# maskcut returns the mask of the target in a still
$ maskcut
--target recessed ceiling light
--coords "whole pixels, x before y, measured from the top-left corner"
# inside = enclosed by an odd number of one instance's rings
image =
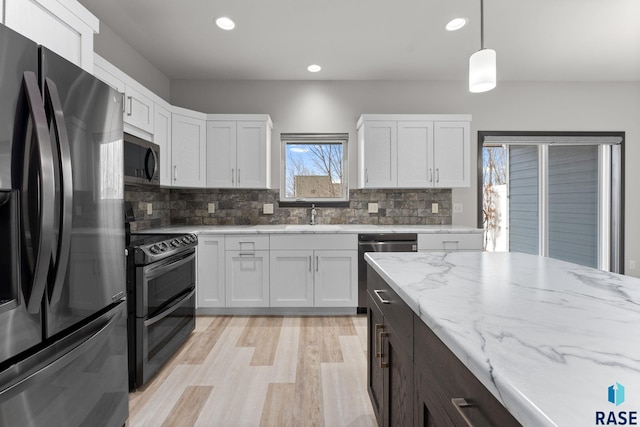
[[[216,25],[220,28],[224,30],[232,30],[236,27],[234,21],[227,17],[220,17],[216,19]]]
[[[447,23],[445,28],[449,31],[455,31],[460,29],[465,26],[468,22],[466,18],[455,18],[453,19]]]
[[[322,67],[316,64],[312,64],[314,65],[309,65],[307,68],[308,71],[314,73],[321,71]]]

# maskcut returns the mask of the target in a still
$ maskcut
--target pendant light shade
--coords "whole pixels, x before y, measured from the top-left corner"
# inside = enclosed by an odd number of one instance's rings
[[[469,92],[478,93],[488,91],[496,87],[496,52],[492,49],[482,49],[472,54],[469,60]]]
[[[469,60],[469,91],[475,93],[486,92],[496,87],[496,53],[494,49],[484,49],[484,35],[483,0],[480,0],[481,9],[480,11],[481,49],[472,54]]]

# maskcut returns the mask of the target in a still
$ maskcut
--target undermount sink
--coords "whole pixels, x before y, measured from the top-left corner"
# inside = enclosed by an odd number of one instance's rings
[[[305,224],[300,224],[296,225],[286,225],[285,230],[304,231],[340,231],[341,229],[340,225],[324,224],[315,225]]]

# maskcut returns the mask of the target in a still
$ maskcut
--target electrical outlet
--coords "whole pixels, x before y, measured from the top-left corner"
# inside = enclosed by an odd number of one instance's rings
[[[379,207],[378,203],[368,203],[368,213],[378,213],[379,211]]]
[[[148,215],[152,215],[153,214],[153,210],[152,203],[147,203],[147,213]]]
[[[636,261],[634,260],[630,260],[629,262],[629,266],[630,270],[635,270],[636,268]]]
[[[431,206],[432,212],[433,213],[438,213],[438,203],[432,203],[432,208]]]
[[[263,213],[266,214],[270,215],[274,214],[274,205],[272,204],[264,204],[263,207]]]
[[[208,203],[208,213],[215,213],[215,203]]]
[[[461,203],[454,203],[453,206],[453,213],[463,213],[463,204]]]

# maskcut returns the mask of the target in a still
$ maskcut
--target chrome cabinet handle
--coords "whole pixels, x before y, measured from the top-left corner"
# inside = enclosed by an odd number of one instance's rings
[[[319,270],[319,258],[320,257],[316,256],[316,272],[320,271]]]
[[[232,168],[231,179],[232,177],[232,184],[236,183],[235,182],[235,168]]]
[[[237,183],[240,184],[240,170],[238,167],[237,172]]]
[[[309,256],[309,270],[311,273],[312,269],[312,256]]]
[[[127,112],[127,116],[132,116],[132,96],[128,96],[127,98],[129,102],[129,111]]]
[[[389,304],[392,302],[389,300],[387,300],[381,297],[380,294],[381,293],[385,291],[383,290],[374,290],[375,295],[376,295],[382,304]]]
[[[468,427],[473,427],[473,424],[464,411],[465,408],[470,408],[474,406],[474,405],[470,403],[464,398],[451,398],[451,402],[456,410],[465,422]]]
[[[381,358],[382,356],[381,344],[379,348],[378,344],[380,340],[381,343],[380,332],[378,332],[384,328],[384,324],[375,324],[375,334],[374,343],[375,357],[377,358]]]
[[[430,168],[429,171],[429,182],[433,182],[433,175],[432,168]]]
[[[381,333],[380,331],[380,365],[379,363],[380,368],[384,369],[390,367],[389,363],[384,361],[384,352],[383,354],[384,339],[385,337],[389,337],[390,334],[387,332],[382,331]]]
[[[368,170],[369,169],[365,168],[365,183],[368,183],[369,179],[368,178]]]
[[[439,182],[439,168],[436,168],[436,182],[440,183]]]
[[[178,166],[174,165],[174,181],[178,180],[177,179],[177,167]]]

